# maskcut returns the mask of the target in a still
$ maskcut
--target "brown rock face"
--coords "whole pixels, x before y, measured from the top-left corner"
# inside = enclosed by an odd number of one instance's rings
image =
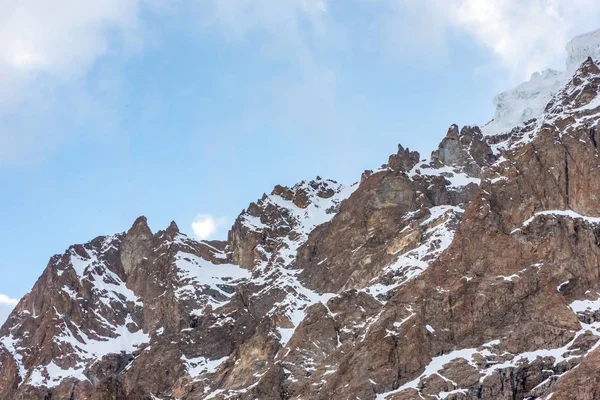
[[[398,150],[397,154],[391,155],[389,158],[388,165],[390,169],[397,170],[407,172],[411,170],[419,161],[420,154],[415,151],[411,151],[407,148],[406,150],[402,145],[398,145]]]
[[[120,256],[124,271],[126,274],[130,274],[143,263],[144,259],[148,259],[151,250],[153,235],[147,224],[147,218],[142,216],[135,221],[132,227],[127,233],[124,239]]]
[[[399,280],[411,275],[409,270],[423,265],[413,260],[404,265],[405,269],[395,271],[391,274],[382,274],[382,269],[392,264],[402,250],[406,253],[426,243],[433,233],[431,227],[421,225],[424,220],[434,226],[438,212],[462,213],[462,209],[478,192],[477,186],[482,167],[490,165],[494,158],[488,145],[483,142],[483,137],[477,128],[465,128],[459,135],[457,126],[453,126],[437,151],[433,152],[430,163],[417,164],[419,154],[406,152],[400,147],[399,154],[390,158],[390,166],[396,165],[396,169],[385,169],[364,178],[355,193],[345,202],[331,222],[316,229],[304,246],[300,248],[294,266],[301,270],[300,277],[305,285],[319,292],[336,292],[342,289],[363,288],[373,284],[372,279]],[[429,255],[412,256],[422,263],[433,259],[443,243],[441,239],[428,244]],[[407,160],[405,166],[398,166],[399,160]],[[477,165],[471,153],[483,164]],[[424,253],[428,249],[420,249]]]
[[[239,214],[225,241],[198,242],[186,237],[173,222],[166,230],[152,233],[144,217],[138,218],[128,232],[95,239],[53,257],[30,293],[23,298],[0,330],[0,399],[136,400],[271,399],[457,399],[600,399],[600,198],[600,154],[598,149],[600,114],[600,68],[589,58],[551,99],[543,114],[508,132],[484,135],[479,128],[452,126],[438,148],[425,160],[402,146],[380,170],[364,173],[359,183],[349,187],[319,178],[290,187],[279,186]]]
[[[441,143],[438,150],[432,154],[433,161],[445,165],[451,165],[457,167],[471,176],[480,177],[482,172],[482,168],[490,165],[494,162],[496,157],[493,153],[489,145],[483,140],[483,136],[478,127],[464,127],[460,133],[457,125],[452,125],[449,130],[446,136]]]

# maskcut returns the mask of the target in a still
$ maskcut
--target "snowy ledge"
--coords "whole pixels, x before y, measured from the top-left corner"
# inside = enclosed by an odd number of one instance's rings
[[[571,210],[550,210],[536,213],[530,218],[528,220],[524,221],[520,228],[515,229],[510,233],[512,234],[522,230],[522,229],[527,227],[538,217],[544,215],[558,216],[562,216],[574,219],[582,219],[592,224],[600,223],[600,217],[591,217],[582,215]]]

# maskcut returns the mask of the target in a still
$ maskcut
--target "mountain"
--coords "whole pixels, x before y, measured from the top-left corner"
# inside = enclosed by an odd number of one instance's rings
[[[217,399],[458,399],[600,399],[600,95],[600,30],[576,38],[567,46],[568,60],[565,72],[547,71],[497,98],[495,119],[481,128],[451,126],[438,148],[425,158],[401,146],[379,170],[365,171],[358,182],[350,187],[318,177],[291,187],[278,186],[239,214],[225,241],[195,241],[182,234],[174,222],[163,231],[151,232],[144,217],[138,218],[127,232],[95,239],[53,256],[31,291],[21,300],[0,330],[0,399],[186,400]]]

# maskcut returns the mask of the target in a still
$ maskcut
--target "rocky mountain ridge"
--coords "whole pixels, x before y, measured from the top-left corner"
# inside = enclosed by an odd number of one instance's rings
[[[0,330],[0,399],[182,399],[580,399],[600,399],[597,360],[600,356],[600,171],[599,141],[600,115],[600,39],[597,31],[569,44],[569,63],[579,65],[549,91],[543,109],[530,114],[527,102],[510,104],[514,112],[532,118],[504,121],[511,129],[496,132],[489,128],[451,126],[438,148],[427,159],[401,146],[378,171],[365,171],[359,182],[349,187],[320,178],[288,188],[279,186],[243,211],[233,225],[226,241],[198,242],[183,235],[174,222],[166,230],[152,233],[144,216],[135,221],[129,232],[95,239],[54,256],[30,293],[23,298]]]

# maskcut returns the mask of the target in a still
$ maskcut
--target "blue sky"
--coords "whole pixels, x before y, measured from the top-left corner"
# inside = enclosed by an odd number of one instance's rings
[[[153,230],[165,228],[174,219],[184,232],[222,239],[238,213],[276,184],[290,185],[318,175],[350,184],[358,179],[362,171],[379,167],[400,143],[425,154],[433,150],[451,124],[483,124],[493,116],[492,96],[526,79],[533,72],[546,67],[563,68],[565,44],[571,36],[600,27],[600,6],[589,0],[500,0],[451,0],[447,2],[393,0],[205,0],[201,2],[148,0],[58,0],[49,4],[41,0],[0,1],[0,172],[2,223],[0,235],[0,315],[31,288],[52,254],[63,252],[70,244],[84,242],[97,236],[126,230],[137,216],[146,214]]]

